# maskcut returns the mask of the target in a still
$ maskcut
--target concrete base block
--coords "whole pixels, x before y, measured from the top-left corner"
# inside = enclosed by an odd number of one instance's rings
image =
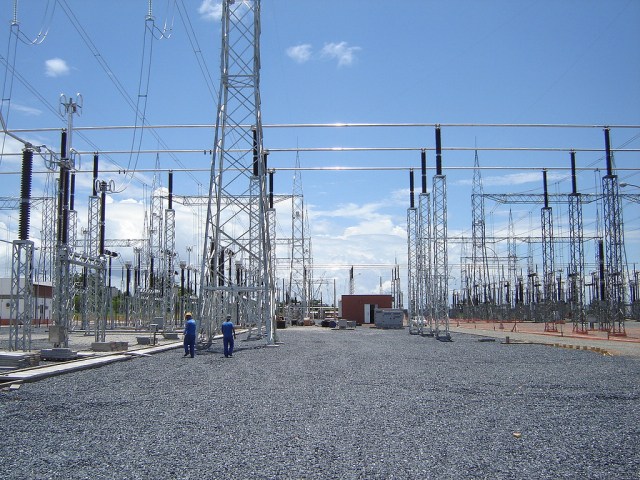
[[[162,334],[164,338],[170,340],[178,340],[179,338],[178,333],[172,332],[166,332]]]
[[[54,348],[50,349],[42,349],[40,353],[40,357],[42,360],[57,361],[62,361],[73,360],[78,358],[78,354],[70,349],[68,348]]]
[[[91,350],[101,352],[124,351],[128,351],[128,342],[121,342],[123,341],[118,342],[114,341],[115,342],[93,342],[91,345]]]

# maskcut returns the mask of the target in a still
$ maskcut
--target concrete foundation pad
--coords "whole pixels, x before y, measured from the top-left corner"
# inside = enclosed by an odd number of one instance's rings
[[[77,352],[73,351],[69,348],[53,348],[49,349],[42,349],[40,353],[41,360],[58,361],[62,361],[73,360],[78,358]]]
[[[93,342],[91,345],[91,350],[94,351],[103,352],[124,351],[128,350],[128,342],[120,341],[116,341],[112,342]]]

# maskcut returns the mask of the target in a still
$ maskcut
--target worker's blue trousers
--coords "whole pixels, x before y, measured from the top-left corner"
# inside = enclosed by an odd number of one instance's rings
[[[232,356],[234,347],[234,341],[233,337],[227,338],[228,337],[223,337],[224,353],[225,357]]]
[[[185,334],[184,337],[184,344],[185,356],[189,354],[190,354],[191,358],[194,358],[195,352],[195,345],[196,335],[194,334]]]

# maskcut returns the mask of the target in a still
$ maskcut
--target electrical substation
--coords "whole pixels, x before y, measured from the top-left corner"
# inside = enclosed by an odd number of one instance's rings
[[[270,124],[261,111],[260,66],[261,1],[222,2],[220,80],[214,125],[149,125],[144,113],[149,96],[149,69],[141,68],[137,99],[130,99],[136,113],[134,126],[81,126],[85,97],[61,95],[58,106],[65,125],[44,129],[59,132],[60,145],[37,144],[39,128],[13,130],[7,120],[9,91],[4,94],[1,114],[4,136],[22,145],[22,154],[3,152],[3,158],[21,158],[21,171],[11,170],[9,161],[2,164],[4,178],[20,178],[20,194],[4,180],[0,208],[19,215],[18,235],[10,239],[10,278],[4,284],[0,334],[3,350],[33,351],[32,333],[36,327],[47,327],[49,347],[62,351],[75,348],[69,334],[76,331],[92,337],[94,349],[110,345],[112,332],[129,330],[170,335],[182,332],[184,313],[193,311],[199,322],[199,346],[207,348],[228,316],[252,338],[273,345],[278,343],[278,327],[313,325],[340,316],[339,295],[355,295],[355,271],[366,267],[340,262],[330,267],[349,272],[348,289],[340,293],[320,270],[328,265],[314,263],[312,226],[302,185],[305,155],[348,155],[352,151],[390,155],[389,164],[371,170],[402,172],[405,180],[397,188],[406,190],[406,249],[396,264],[382,264],[390,287],[379,294],[391,294],[394,309],[403,310],[406,333],[451,341],[450,323],[483,321],[514,329],[522,322],[540,323],[549,334],[568,324],[575,333],[606,332],[608,336],[626,336],[626,323],[640,320],[639,276],[635,258],[628,256],[625,247],[626,228],[637,230],[639,193],[625,179],[638,170],[639,149],[614,146],[614,140],[640,134],[640,125],[605,125],[441,123],[330,123]],[[134,166],[141,155],[155,156],[155,167],[145,171],[152,178],[144,206],[144,223],[128,237],[112,235],[105,220],[111,196],[123,193],[139,173]],[[357,132],[375,130],[385,145],[361,147],[319,145],[303,148],[271,144],[269,134],[304,129]],[[492,155],[527,156],[523,164],[511,163],[509,168],[539,175],[539,189],[526,192],[496,193],[482,182]],[[505,135],[515,131],[579,132],[589,138],[584,144],[473,146],[475,131],[490,129]],[[447,172],[465,177],[472,220],[463,230],[448,228],[449,217],[461,214],[448,208]],[[214,143],[181,150],[170,148],[162,139],[163,131],[190,128],[209,129]],[[85,136],[96,131],[132,135],[130,151],[115,151],[104,141],[92,148]],[[151,46],[158,36],[150,1],[142,65],[152,63]],[[204,177],[202,192],[175,187],[177,175]],[[189,169],[182,158],[204,154],[210,162],[210,169]],[[489,217],[499,214],[508,219],[507,232],[492,232]],[[16,57],[5,58],[5,86],[14,81]],[[156,150],[135,149],[147,132],[158,140]],[[186,249],[177,247],[177,233],[188,229],[192,240]],[[394,133],[407,131],[412,145],[395,147]],[[80,178],[91,186],[91,194],[83,199],[75,192]],[[562,192],[551,186],[561,176],[570,181],[571,189]],[[17,1],[10,39],[17,43],[19,36]],[[279,168],[279,158],[295,154],[294,168]],[[128,167],[115,167],[113,158],[119,155],[130,158]],[[464,163],[448,163],[448,154],[466,155]],[[579,184],[580,175],[593,175],[595,186]],[[321,284],[334,291],[330,301],[320,296]],[[192,218],[176,215],[175,205],[193,212]],[[160,166],[162,157],[175,160],[175,169]],[[325,170],[367,170],[346,165]],[[31,187],[35,177],[44,188],[37,192]],[[448,144],[452,131],[458,143]]]

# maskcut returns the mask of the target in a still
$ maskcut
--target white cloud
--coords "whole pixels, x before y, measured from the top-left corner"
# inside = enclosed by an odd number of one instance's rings
[[[198,14],[199,13],[203,19],[211,21],[217,21],[221,19],[222,15],[222,2],[216,2],[213,0],[203,0],[198,10]]]
[[[308,61],[311,57],[312,51],[312,46],[309,44],[302,44],[287,48],[286,51],[287,56],[288,56],[298,63],[304,63]]]
[[[46,76],[52,77],[56,77],[69,74],[70,69],[67,64],[65,60],[58,58],[53,58],[45,61],[45,72]]]
[[[43,112],[39,109],[22,105],[14,103],[11,104],[11,109],[18,112],[22,113],[28,116],[38,116]]]
[[[331,43],[325,44],[321,51],[321,56],[325,58],[334,59],[338,59],[338,66],[350,66],[355,60],[355,53],[361,49],[361,47],[353,46],[348,46],[348,43],[343,41],[339,43]]]
[[[541,171],[534,171],[532,172],[527,172],[494,176],[483,177],[482,180],[483,187],[492,186],[499,186],[520,185],[530,183],[539,183],[542,189],[542,181],[543,177]],[[565,175],[550,173],[552,174],[548,174],[548,182],[556,181],[564,179]],[[468,179],[458,181],[456,184],[461,185],[472,185],[472,180]]]

